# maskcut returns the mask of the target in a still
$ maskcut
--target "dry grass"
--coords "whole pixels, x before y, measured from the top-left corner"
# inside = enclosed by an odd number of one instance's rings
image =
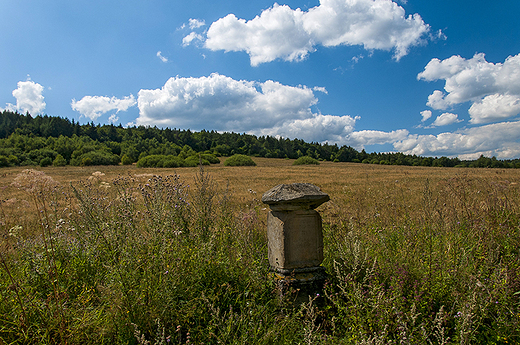
[[[292,166],[293,160],[255,158],[257,167],[205,166],[211,180],[197,168],[158,169],[121,166],[40,168],[25,174],[22,168],[0,169],[0,227],[2,234],[0,256],[0,342],[81,343],[130,343],[134,333],[142,344],[156,333],[159,344],[175,338],[177,343],[322,343],[327,344],[518,343],[520,336],[520,261],[517,254],[520,243],[520,170],[388,166],[324,162],[317,166]],[[260,201],[262,194],[280,183],[313,182],[332,198],[319,208],[324,220],[324,265],[329,275],[323,295],[298,310],[286,309],[273,294],[274,286],[267,273],[265,222],[267,210]],[[41,193],[31,185],[53,189],[50,193]]]
[[[222,164],[204,167],[221,191],[228,188],[236,207],[241,208],[260,199],[264,192],[281,183],[307,182],[318,186],[331,197],[331,201],[321,207],[321,211],[335,213],[335,207],[346,208],[351,217],[357,217],[356,213],[359,212],[360,198],[380,198],[382,202],[392,197],[392,202],[402,194],[411,208],[423,204],[423,192],[427,179],[431,190],[442,188],[442,181],[452,178],[461,178],[499,183],[507,181],[507,185],[512,188],[520,188],[520,170],[512,169],[444,168],[373,165],[350,163],[321,162],[320,166],[292,166],[294,160],[280,159],[254,158],[257,167],[226,167]],[[102,181],[110,181],[122,176],[133,176],[143,174],[153,174],[164,176],[176,173],[188,184],[192,184],[199,168],[178,168],[174,169],[138,168],[134,165],[130,166],[55,167],[36,168],[61,183],[64,187],[86,180],[97,171],[103,172]],[[27,194],[11,185],[17,175],[26,168],[14,167],[0,169],[0,200],[25,200]],[[16,204],[26,217],[28,211],[26,203]]]

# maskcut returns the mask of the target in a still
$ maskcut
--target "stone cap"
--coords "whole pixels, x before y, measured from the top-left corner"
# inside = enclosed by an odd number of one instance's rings
[[[309,183],[295,183],[291,184],[281,184],[264,193],[262,197],[262,202],[269,205],[273,211],[284,210],[315,209],[325,202],[331,200],[328,194],[322,192],[319,187]]]

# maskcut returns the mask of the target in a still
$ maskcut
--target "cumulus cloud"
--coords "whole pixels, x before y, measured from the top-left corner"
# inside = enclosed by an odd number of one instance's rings
[[[23,113],[27,112],[33,115],[41,114],[47,105],[44,101],[44,97],[42,94],[44,89],[42,85],[41,85],[30,80],[24,81],[19,81],[17,84],[17,89],[13,90],[12,95],[17,99],[16,105],[9,103],[5,106],[7,110],[15,111],[19,111]]]
[[[269,80],[262,83],[242,80],[237,80],[215,73],[207,77],[193,78],[171,77],[162,88],[153,90],[139,90],[138,97],[139,116],[135,122],[139,125],[156,125],[164,127],[189,128],[196,130],[209,129],[224,131],[247,132],[253,134],[279,136],[290,138],[299,138],[309,141],[344,142],[346,137],[353,131],[356,119],[349,116],[339,116],[316,114],[310,110],[318,101],[314,94],[315,91],[326,92],[324,88],[311,88],[304,86],[288,86]]]
[[[431,118],[432,114],[433,113],[429,110],[425,110],[421,112],[420,113],[422,117],[421,122],[424,122],[430,118]]]
[[[444,113],[440,115],[439,115],[432,124],[431,126],[436,127],[441,126],[445,126],[458,122],[462,122],[458,119],[458,115],[451,113]]]
[[[510,56],[502,63],[493,63],[487,62],[483,53],[473,55],[472,59],[466,59],[459,56],[453,56],[445,60],[433,59],[428,63],[423,72],[419,73],[417,79],[426,81],[445,80],[444,92],[436,89],[428,98],[427,105],[434,109],[444,110],[455,105],[467,102],[473,103],[469,109],[470,123],[479,124],[503,120],[518,115],[520,111],[520,55]]]
[[[435,90],[432,94],[428,96],[428,100],[426,104],[428,106],[432,108],[437,110],[441,109],[443,110],[448,108],[449,104],[445,99],[445,95],[443,92],[439,90]]]
[[[372,130],[364,130],[351,133],[348,138],[347,143],[351,146],[357,149],[363,149],[367,145],[381,145],[389,143],[394,143],[397,141],[403,140],[408,137],[409,132],[405,129],[401,129],[388,132]]]
[[[389,0],[321,0],[320,5],[305,11],[299,9],[293,10],[289,6],[275,4],[250,21],[239,19],[232,13],[212,23],[206,34],[205,47],[211,50],[244,51],[248,53],[253,66],[280,58],[290,62],[304,59],[307,55],[315,50],[317,45],[328,47],[343,45],[361,45],[368,50],[394,50],[394,59],[398,60],[407,54],[410,48],[424,42],[430,27],[424,22],[419,14],[406,16],[404,9],[396,3]],[[198,36],[193,32],[183,40],[183,44],[189,44]]]
[[[471,115],[471,122],[476,124],[502,120],[508,118],[515,116],[520,113],[520,95],[500,94],[493,94],[483,98],[483,99],[473,103],[469,110],[469,114]]]
[[[97,96],[86,96],[77,102],[74,98],[71,103],[72,109],[79,112],[83,116],[89,118],[93,121],[95,120],[105,113],[115,110],[117,114],[120,111],[125,111],[136,104],[136,101],[133,95],[132,95],[119,99],[115,97]],[[117,118],[111,116],[109,121],[117,121]]]
[[[457,156],[462,159],[471,159],[478,158],[481,154],[487,156],[495,156],[500,159],[505,159],[517,157],[520,153],[520,121],[514,122],[505,122],[486,125],[484,126],[465,129],[451,133],[448,132],[437,135],[419,135],[413,134],[404,139],[394,143],[394,148],[406,154],[411,154],[431,156]]]
[[[348,136],[353,132],[355,123],[358,118],[353,118],[349,116],[339,116],[316,114],[309,118],[286,121],[283,125],[270,128],[265,128],[251,132],[252,134],[261,135],[279,136],[292,139],[298,138],[303,139],[308,142],[323,142],[343,144],[348,140]]]

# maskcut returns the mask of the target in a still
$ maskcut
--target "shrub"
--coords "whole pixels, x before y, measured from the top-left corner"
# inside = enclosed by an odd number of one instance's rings
[[[92,165],[118,165],[120,161],[119,156],[106,151],[91,151],[81,155],[78,157],[71,159],[70,165],[76,166],[83,165],[81,166]]]
[[[201,154],[201,158],[204,160],[206,160],[211,164],[219,164],[220,162],[220,161],[216,155],[207,153],[203,153],[205,154]],[[198,154],[197,157],[198,159]]]
[[[53,162],[51,158],[50,157],[46,157],[40,160],[40,166],[43,167],[50,166]]]
[[[15,166],[19,165],[19,160],[17,156],[13,155],[9,155],[8,157],[8,161],[10,165]]]
[[[54,165],[52,166],[65,166],[67,163],[66,159],[60,154],[58,154],[54,160],[52,164]]]
[[[163,165],[163,161],[168,157],[164,155],[147,155],[149,156],[141,157],[137,162],[137,167],[162,167]]]
[[[236,154],[226,159],[226,160],[224,164],[226,166],[256,166],[256,163],[248,156],[240,154]]]
[[[167,168],[171,168],[182,167],[186,166],[185,159],[184,161],[181,157],[170,155],[171,156],[166,156],[166,157],[162,162],[162,167]]]
[[[0,167],[7,167],[9,166],[8,157],[1,155],[0,156]]]
[[[319,161],[309,156],[304,156],[299,158],[292,164],[295,165],[318,165],[320,164]]]
[[[201,157],[200,160],[198,155],[192,155],[184,160],[186,166],[193,167],[195,167],[199,165],[199,163],[202,163],[202,165],[210,165],[210,163],[208,160]]]
[[[133,163],[133,159],[126,154],[125,153],[121,159],[121,163],[124,165],[131,165]]]
[[[199,154],[194,154],[184,159],[183,158],[184,155],[150,155],[140,158],[137,163],[137,167],[162,167],[166,168],[187,167],[195,167],[199,165]],[[211,154],[201,154],[202,162],[203,165],[210,165],[210,163],[219,163],[218,158]]]

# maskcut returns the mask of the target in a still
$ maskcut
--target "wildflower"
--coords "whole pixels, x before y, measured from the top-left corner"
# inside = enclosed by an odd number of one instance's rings
[[[100,178],[101,176],[105,176],[105,174],[99,171],[95,171],[97,172],[92,173],[92,176]]]

